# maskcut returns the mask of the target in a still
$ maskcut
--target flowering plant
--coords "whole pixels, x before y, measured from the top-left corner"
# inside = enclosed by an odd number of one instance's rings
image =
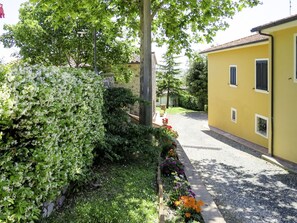
[[[174,138],[177,138],[178,136],[178,135],[177,131],[173,130],[172,126],[168,125],[166,125],[163,127],[166,133],[170,136]]]
[[[162,121],[163,125],[167,125],[168,123],[168,118],[163,118]]]
[[[170,174],[175,172],[179,175],[185,174],[184,173],[184,167],[182,163],[178,160],[175,159],[171,157],[167,158],[162,162],[160,166],[161,170],[161,173],[164,175],[170,175]]]
[[[195,193],[192,190],[189,183],[185,178],[185,176],[176,174],[177,173],[172,173],[172,175],[174,178],[172,185],[172,187],[170,190],[169,194],[169,198],[168,202],[169,206],[176,207],[175,202],[179,200],[181,196],[188,196],[195,197]]]
[[[194,197],[190,196],[181,196],[179,200],[175,202],[175,205],[184,217],[185,217],[187,223],[190,220],[195,220],[202,221],[201,210],[201,206],[205,205],[203,204],[205,203],[201,200],[196,200]]]
[[[174,141],[170,140],[169,140],[165,142],[164,142],[162,146],[161,156],[162,158],[171,157],[177,158],[176,151],[175,152],[176,148],[176,143]],[[170,153],[169,155],[169,151],[171,151]]]

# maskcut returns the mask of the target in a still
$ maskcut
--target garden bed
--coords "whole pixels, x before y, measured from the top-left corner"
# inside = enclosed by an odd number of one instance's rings
[[[159,189],[159,203],[160,201],[159,215],[160,223],[168,222],[172,223],[177,222],[188,222],[205,223],[201,214],[201,208],[204,204],[202,200],[196,200],[195,194],[192,190],[190,185],[186,177],[183,164],[179,160],[177,154],[177,149],[175,141],[169,141],[169,143],[163,145],[161,155],[159,159],[158,179]]]
[[[156,193],[156,177],[157,157],[153,162],[153,158],[145,159],[137,159],[132,162],[126,163],[113,163],[97,168],[94,172],[95,175],[93,183],[83,186],[84,189],[78,192],[68,200],[64,207],[47,219],[43,219],[43,222],[99,222],[103,223],[116,222],[129,222],[133,223],[144,222],[151,223],[158,222],[158,208],[157,210],[158,197]]]

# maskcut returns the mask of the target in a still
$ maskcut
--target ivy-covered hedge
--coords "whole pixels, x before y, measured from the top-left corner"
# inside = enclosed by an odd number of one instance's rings
[[[1,139],[0,152],[0,222],[30,222],[40,217],[40,209],[44,201],[50,201],[56,197],[62,188],[70,182],[76,180],[83,180],[93,162],[93,153],[94,145],[103,140],[104,130],[101,112],[103,100],[102,80],[91,72],[75,69],[35,66],[33,67],[19,67],[7,72],[0,69],[1,80],[0,89],[0,135]]]

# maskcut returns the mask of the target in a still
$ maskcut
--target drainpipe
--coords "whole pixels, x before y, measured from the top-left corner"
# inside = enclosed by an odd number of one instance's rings
[[[259,31],[259,34],[262,35],[267,36],[271,38],[271,64],[272,62],[271,71],[271,155],[273,158],[274,154],[274,39],[273,35],[265,33],[262,33],[260,29]]]

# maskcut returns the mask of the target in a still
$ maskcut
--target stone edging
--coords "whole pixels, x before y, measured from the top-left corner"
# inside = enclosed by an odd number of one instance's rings
[[[206,204],[202,207],[202,211],[201,213],[205,223],[226,223],[226,222],[223,217],[208,191],[207,191],[198,174],[195,170],[189,159],[179,142],[176,139],[178,158],[179,156],[179,160],[183,163],[185,171],[185,174],[190,184],[192,189],[196,195],[196,199],[200,199]]]

